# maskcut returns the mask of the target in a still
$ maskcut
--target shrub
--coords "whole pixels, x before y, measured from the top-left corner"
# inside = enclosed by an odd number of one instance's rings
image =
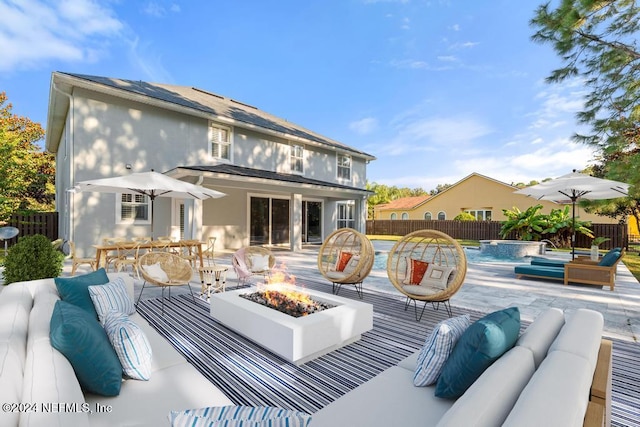
[[[54,248],[48,238],[42,235],[23,236],[9,251],[5,259],[4,282],[5,285],[16,282],[54,277],[59,276],[62,271],[62,265],[64,258],[64,254]]]
[[[476,217],[468,212],[460,212],[454,219],[454,220],[461,221],[476,221]]]

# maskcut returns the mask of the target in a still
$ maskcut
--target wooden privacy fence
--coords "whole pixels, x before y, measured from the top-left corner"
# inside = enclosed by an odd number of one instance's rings
[[[366,220],[366,235],[392,235],[403,236],[411,232],[424,229],[431,229],[443,232],[456,239],[471,240],[483,240],[500,239],[499,232],[503,223],[496,221],[466,221],[444,220]],[[591,228],[595,236],[607,237],[612,239],[600,245],[600,249],[609,249],[615,247],[628,247],[628,230],[626,224],[592,224]],[[576,247],[591,247],[591,238],[577,233],[576,238]],[[506,239],[513,239],[516,235],[508,235]]]
[[[52,241],[59,237],[58,230],[58,212],[46,212],[44,213],[37,213],[29,215],[19,215],[15,214],[11,216],[6,225],[9,226],[15,227],[19,230],[19,234],[14,238],[8,240],[8,247],[16,243],[20,237],[42,234]],[[4,246],[4,241],[1,245]]]

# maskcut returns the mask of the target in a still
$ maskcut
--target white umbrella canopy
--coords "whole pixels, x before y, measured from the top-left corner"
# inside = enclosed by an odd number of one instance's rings
[[[516,194],[520,194],[541,200],[548,200],[563,203],[572,203],[572,218],[575,222],[575,207],[577,199],[599,200],[619,198],[628,196],[629,184],[595,177],[574,171],[573,172],[540,184],[528,187],[515,191]],[[574,227],[572,238],[572,256],[575,257],[575,229]]]
[[[142,194],[148,196],[152,203],[151,232],[153,239],[153,215],[154,211],[153,206],[156,197],[161,197],[195,199],[203,200],[210,198],[219,198],[225,196],[224,193],[176,179],[154,171],[150,171],[115,177],[83,181],[79,182],[70,190],[73,192],[94,192],[117,193],[133,193]]]

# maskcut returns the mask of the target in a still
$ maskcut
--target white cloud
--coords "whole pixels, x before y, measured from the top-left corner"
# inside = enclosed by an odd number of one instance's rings
[[[349,128],[356,133],[362,135],[370,134],[378,128],[378,123],[377,119],[370,117],[349,123]]]
[[[36,67],[49,60],[78,61],[95,61],[103,52],[101,46],[104,40],[119,36],[123,30],[124,24],[114,16],[112,10],[92,0],[65,0],[53,3],[36,0],[26,0],[19,3],[0,2],[0,53],[0,71],[10,71],[18,69]]]
[[[392,60],[390,63],[392,67],[402,69],[428,69],[429,67],[428,63],[424,61],[408,59],[403,60]]]

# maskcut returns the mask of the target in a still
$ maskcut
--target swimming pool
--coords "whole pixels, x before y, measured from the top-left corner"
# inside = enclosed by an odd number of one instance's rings
[[[530,257],[503,257],[482,253],[479,248],[473,247],[465,247],[464,249],[468,264],[486,264],[499,263],[517,264],[530,263]],[[375,255],[373,268],[377,270],[386,270],[386,266],[388,255],[388,251],[384,250],[376,250]]]

